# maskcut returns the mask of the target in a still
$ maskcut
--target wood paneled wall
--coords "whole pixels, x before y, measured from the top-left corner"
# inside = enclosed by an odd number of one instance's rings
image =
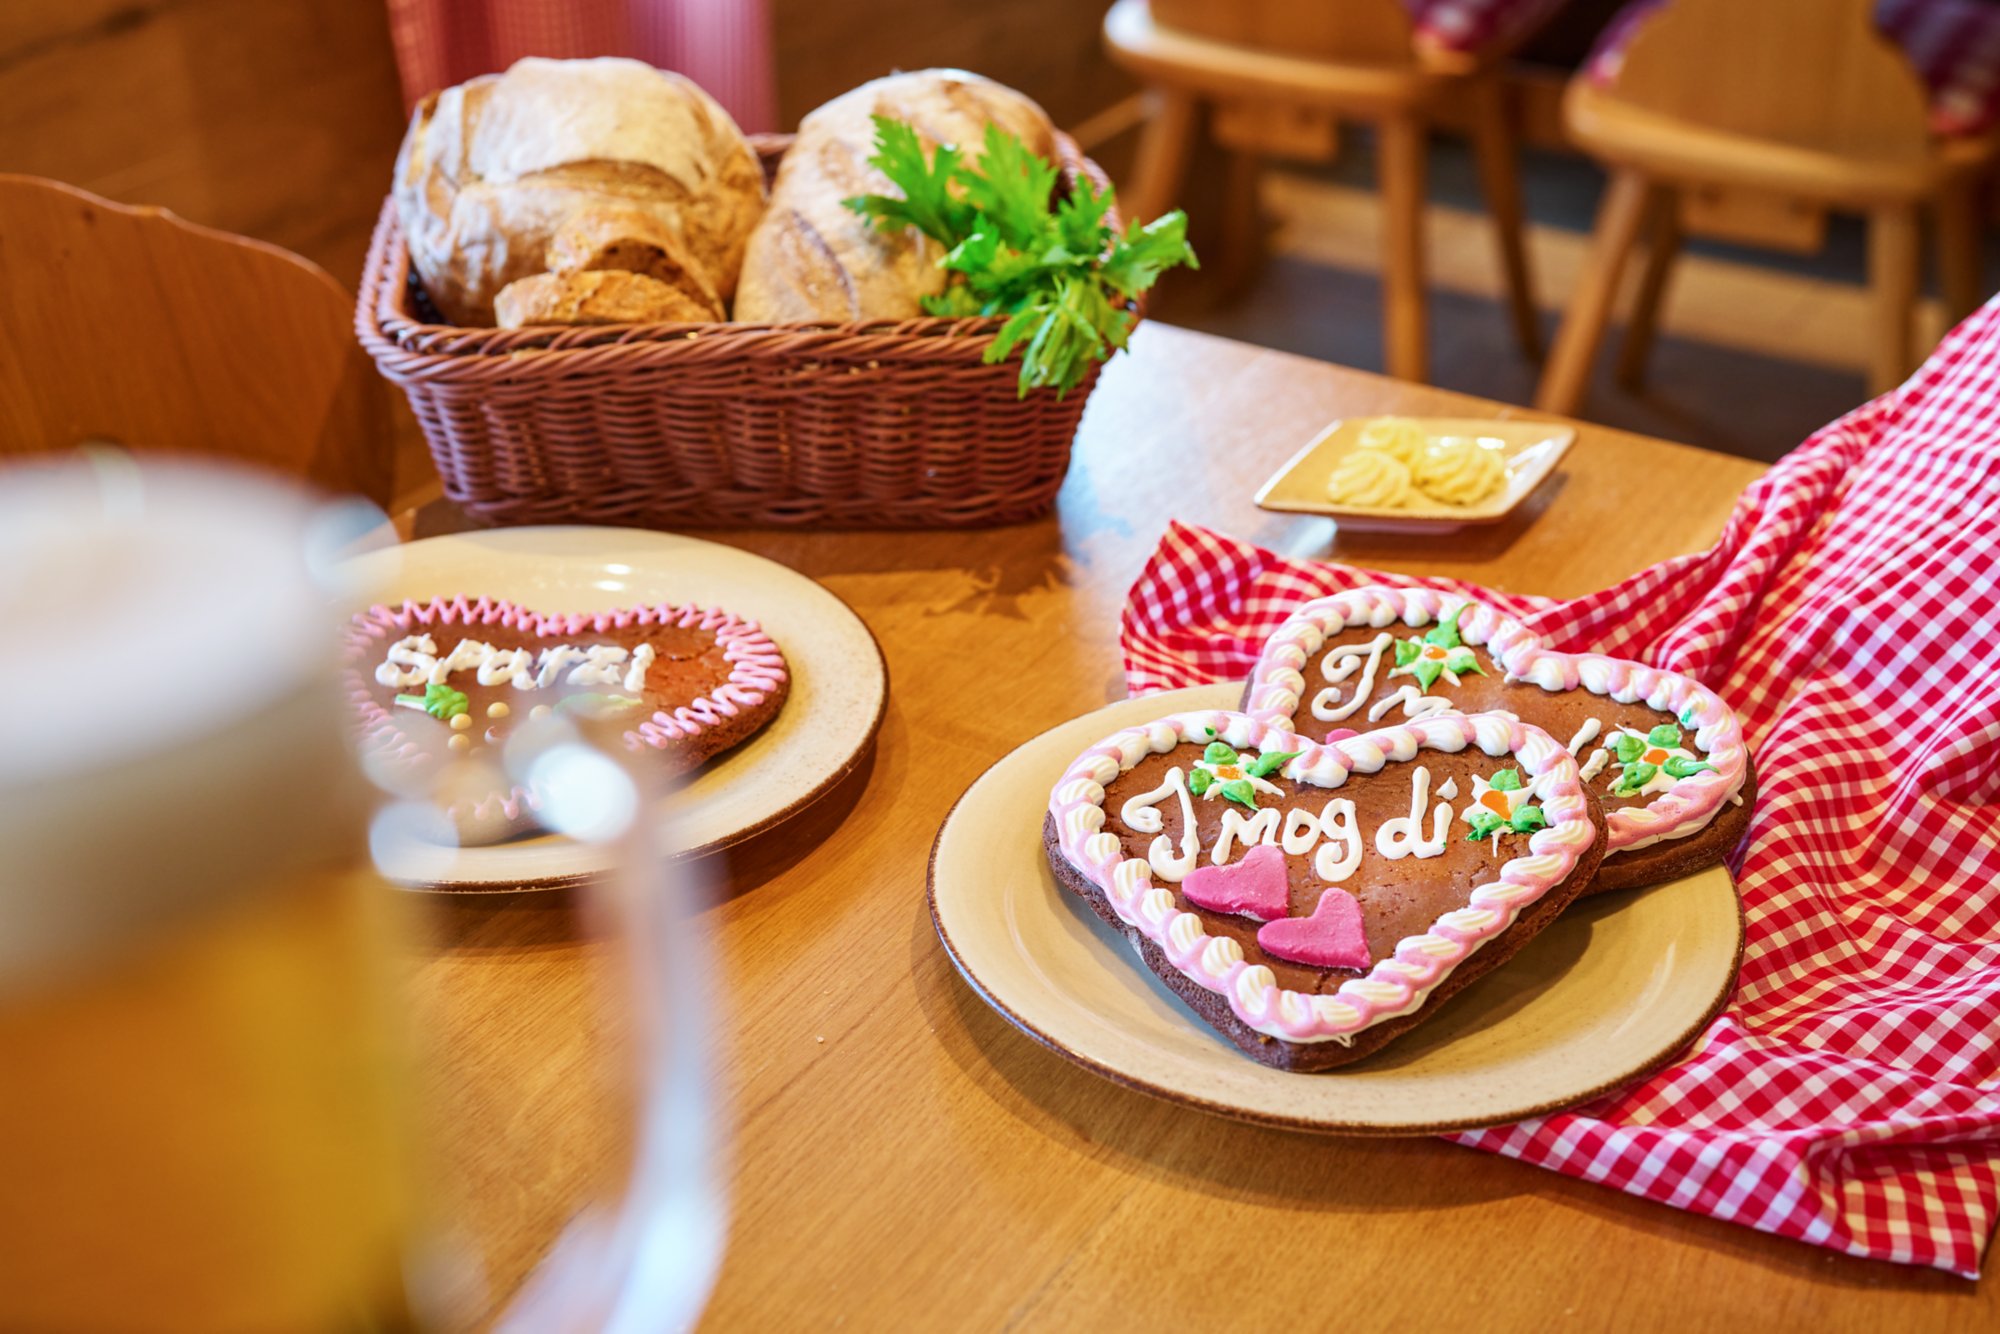
[[[53,177],[123,202],[162,205],[191,220],[274,242],[320,263],[350,289],[354,286],[402,129],[401,105],[381,0],[0,0],[0,169]]]
[[[0,169],[53,177],[123,202],[162,205],[194,221],[271,241],[315,260],[352,288],[402,131],[401,107],[383,0],[0,0]],[[1103,5],[1076,0],[770,0],[783,123],[858,82],[895,69],[952,63],[988,73],[1040,99],[1060,123],[1075,124],[1133,90],[1102,56],[1097,34]]]

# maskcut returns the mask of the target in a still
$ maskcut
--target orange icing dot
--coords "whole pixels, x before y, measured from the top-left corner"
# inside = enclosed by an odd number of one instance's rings
[[[1480,796],[1478,804],[1504,817],[1511,814],[1506,793],[1496,789],[1490,789]]]
[[[1423,651],[1423,655],[1426,659],[1435,660],[1441,660],[1447,657],[1447,650],[1435,645],[1427,645]]]
[[[1213,771],[1217,777],[1227,780],[1234,780],[1242,777],[1242,771],[1238,766],[1224,764],[1213,767]]]
[[[1642,762],[1657,765],[1664,762],[1670,756],[1667,750],[1655,747],[1647,750],[1642,757]]]

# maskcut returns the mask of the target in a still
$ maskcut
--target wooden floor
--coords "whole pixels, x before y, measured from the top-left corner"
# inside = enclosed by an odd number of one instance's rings
[[[1582,415],[1621,428],[1765,460],[1775,459],[1819,426],[1863,402],[1868,310],[1859,231],[1836,224],[1824,254],[1800,259],[1696,242],[1676,269],[1647,386],[1637,395],[1616,388],[1609,376],[1615,328]],[[1223,306],[1201,308],[1171,289],[1156,306],[1159,317],[1208,331],[1363,368],[1381,368],[1378,202],[1359,146],[1333,169],[1321,172],[1271,170],[1261,194],[1270,226],[1268,259],[1246,292]],[[1522,359],[1509,333],[1491,237],[1463,150],[1444,140],[1435,146],[1429,221],[1433,376],[1444,387],[1525,405],[1532,399],[1538,369]],[[1600,179],[1588,162],[1531,154],[1525,165],[1532,251],[1547,332],[1552,332],[1588,244]],[[1919,322],[1927,348],[1946,330],[1940,308],[1932,301]]]

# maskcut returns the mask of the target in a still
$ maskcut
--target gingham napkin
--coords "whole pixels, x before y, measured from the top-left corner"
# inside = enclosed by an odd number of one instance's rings
[[[1132,693],[1246,677],[1265,638],[1300,600],[1373,582],[1459,589],[1517,617],[1559,651],[1597,650],[1673,668],[1703,680],[1741,711],[1754,751],[1760,793],[1746,838],[1733,857],[1749,935],[1736,997],[1680,1062],[1634,1088],[1567,1113],[1454,1137],[1458,1140],[1671,1205],[1839,1250],[1976,1277],[2000,1196],[2000,506],[2000,300],[1957,329],[1910,383],[1818,432],[1745,492],[1714,549],[1654,566],[1607,590],[1568,603],[1286,558],[1198,527],[1174,523],[1130,593],[1121,638]]]

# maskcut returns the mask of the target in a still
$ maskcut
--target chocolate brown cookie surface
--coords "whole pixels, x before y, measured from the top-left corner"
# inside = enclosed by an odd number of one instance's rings
[[[663,773],[683,773],[759,731],[780,710],[790,687],[783,655],[756,624],[718,609],[664,604],[593,614],[544,614],[496,599],[461,598],[373,608],[353,618],[346,641],[348,679],[364,750],[393,766],[432,777],[452,795],[446,801],[461,842],[493,842],[537,827],[542,795],[503,776],[501,749],[519,727],[549,715],[564,714],[594,733],[618,737],[634,753],[654,757]]]
[[[1447,711],[1511,713],[1557,737],[1579,760],[1583,780],[1607,812],[1608,854],[1591,891],[1657,883],[1718,863],[1739,840],[1748,822],[1754,789],[1740,723],[1720,698],[1690,677],[1600,655],[1554,653],[1513,620],[1462,598],[1422,589],[1365,588],[1306,603],[1269,640],[1245,689],[1244,708],[1263,719],[1280,720],[1311,740]]]
[[[1360,1059],[1432,1014],[1451,994],[1512,956],[1582,890],[1603,854],[1601,818],[1578,778],[1577,764],[1552,737],[1512,719],[1493,716],[1427,719],[1322,746],[1236,713],[1182,714],[1112,736],[1078,758],[1055,789],[1043,836],[1057,879],[1135,944],[1146,964],[1200,1016],[1257,1061],[1288,1070],[1322,1070]]]

